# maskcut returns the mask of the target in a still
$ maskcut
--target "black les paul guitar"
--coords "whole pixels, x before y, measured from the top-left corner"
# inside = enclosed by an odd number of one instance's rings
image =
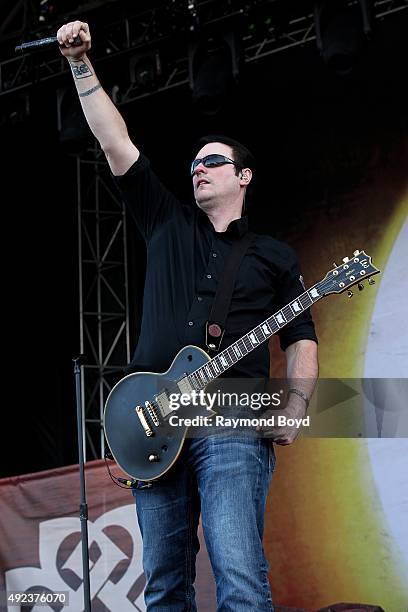
[[[328,295],[348,290],[351,298],[350,287],[357,284],[362,289],[362,280],[369,278],[369,284],[375,283],[371,277],[380,271],[371,264],[371,258],[363,251],[355,251],[353,257],[343,259],[343,264],[330,270],[323,279],[211,359],[200,347],[186,346],[177,354],[169,369],[163,374],[145,372],[130,374],[119,381],[109,394],[104,410],[104,428],[107,441],[115,461],[132,478],[143,481],[158,479],[174,464],[181,450],[188,427],[172,427],[168,421],[173,413],[169,396],[174,393],[191,395],[204,389],[210,383],[317,301]],[[190,416],[194,412],[191,405]]]

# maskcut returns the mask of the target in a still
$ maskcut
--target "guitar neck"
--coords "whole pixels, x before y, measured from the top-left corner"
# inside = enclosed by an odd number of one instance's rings
[[[198,391],[204,389],[210,382],[218,377],[254,350],[320,299],[325,295],[323,285],[324,281],[321,281],[300,295],[225,349],[205,364],[190,374],[188,378],[192,388]]]

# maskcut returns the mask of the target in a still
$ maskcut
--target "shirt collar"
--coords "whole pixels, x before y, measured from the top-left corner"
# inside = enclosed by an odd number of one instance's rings
[[[244,216],[238,219],[231,221],[227,228],[225,232],[221,232],[218,234],[224,234],[228,236],[232,236],[241,237],[248,232],[248,218],[245,214]],[[206,224],[215,232],[213,225],[204,211],[197,206],[198,214],[198,218],[202,223]]]
[[[241,237],[248,232],[248,218],[245,214],[244,216],[231,222],[228,227],[226,231],[235,235]]]

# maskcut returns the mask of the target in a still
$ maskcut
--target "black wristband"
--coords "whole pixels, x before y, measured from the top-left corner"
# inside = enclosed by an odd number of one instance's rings
[[[291,393],[293,393],[297,395],[303,399],[305,401],[306,405],[306,409],[308,408],[310,399],[301,391],[295,388],[290,388],[288,392],[288,396]]]

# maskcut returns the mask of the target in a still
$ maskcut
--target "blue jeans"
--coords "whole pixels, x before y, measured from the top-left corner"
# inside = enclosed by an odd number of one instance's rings
[[[149,489],[134,489],[138,519],[143,541],[143,565],[146,578],[145,599],[148,612],[196,612],[194,585],[196,556],[199,548],[197,528],[201,510],[204,536],[216,583],[218,612],[274,612],[268,578],[268,566],[262,544],[266,498],[275,463],[275,456],[272,442],[258,437],[232,433],[187,439],[175,466]]]

